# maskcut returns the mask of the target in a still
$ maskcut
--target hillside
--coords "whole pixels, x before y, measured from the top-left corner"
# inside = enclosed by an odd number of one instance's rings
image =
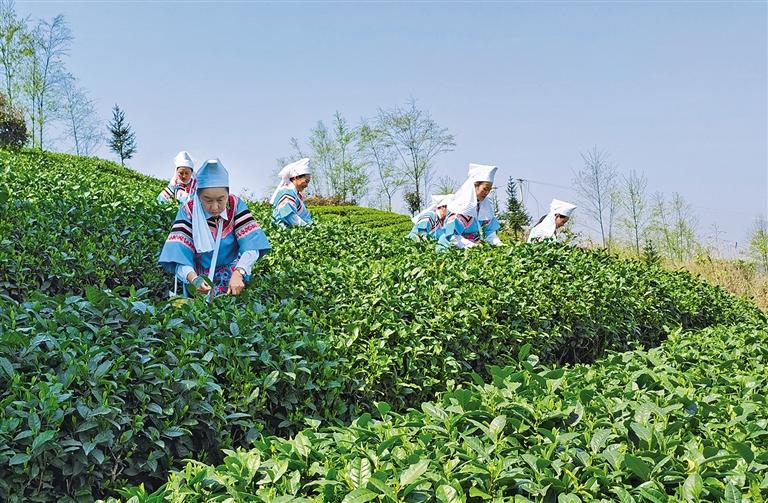
[[[252,283],[241,298],[217,298],[211,306],[199,300],[176,307],[164,298],[173,281],[155,263],[176,211],[153,202],[164,183],[105,161],[57,154],[0,152],[0,168],[10,195],[0,211],[0,500],[43,501],[66,496],[86,501],[112,494],[127,483],[157,487],[188,458],[214,464],[223,461],[225,449],[255,446],[263,470],[254,469],[240,489],[340,501],[354,489],[359,502],[385,498],[392,476],[400,485],[395,497],[451,499],[452,491],[480,499],[516,494],[534,499],[576,493],[588,499],[618,497],[611,484],[622,485],[640,501],[645,493],[676,495],[694,472],[700,474],[702,499],[726,494],[707,479],[727,479],[733,491],[758,493],[766,486],[766,321],[755,306],[691,276],[591,251],[558,246],[513,244],[504,248],[434,253],[432,246],[402,239],[410,224],[405,217],[367,209],[344,207],[316,209],[318,224],[311,229],[280,230],[269,222],[269,207],[251,206],[273,244],[273,251],[256,266]],[[340,439],[359,434],[362,428],[396,431],[422,447],[409,449],[395,441],[379,453],[387,438],[365,434],[351,455]],[[617,471],[601,480],[595,461],[582,455],[597,430],[607,430],[593,453]],[[201,502],[221,489],[200,480],[189,482]],[[699,448],[703,457],[682,469],[672,457],[685,454]],[[385,451],[396,458],[397,470],[377,464]],[[355,482],[337,479],[355,466]],[[499,471],[489,475],[478,470],[495,462]],[[609,439],[617,457],[603,459]],[[371,422],[370,415],[383,415],[382,422]],[[468,437],[491,435],[477,443]],[[634,351],[606,356],[607,351]]]

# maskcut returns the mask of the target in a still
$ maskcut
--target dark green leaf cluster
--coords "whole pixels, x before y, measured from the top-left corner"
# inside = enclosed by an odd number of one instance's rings
[[[375,402],[387,402],[394,416],[455,386],[494,376],[488,369],[516,364],[522,347],[528,347],[545,363],[589,362],[611,350],[658,346],[677,326],[689,331],[727,323],[765,323],[759,310],[685,273],[668,272],[640,261],[620,261],[603,253],[544,244],[435,253],[432,245],[402,239],[411,225],[407,217],[356,207],[315,208],[317,224],[308,229],[280,229],[269,223],[270,207],[251,207],[272,241],[273,251],[257,264],[253,280],[240,298],[220,297],[211,306],[200,300],[176,306],[163,299],[173,280],[155,264],[176,209],[153,203],[163,183],[105,161],[24,151],[17,153],[0,152],[0,169],[11,196],[0,208],[0,444],[0,500],[46,501],[67,496],[90,500],[128,482],[154,487],[185,458],[217,464],[223,450],[245,447],[266,435],[295,434],[308,424],[340,425],[376,411]],[[463,487],[452,482],[434,489],[445,497],[459,497]],[[269,465],[273,478],[285,476],[282,465]]]
[[[83,293],[86,285],[102,288],[112,288],[122,285],[133,285],[150,288],[158,297],[167,286],[167,279],[155,265],[157,255],[166,235],[176,209],[157,205],[154,199],[163,187],[163,183],[103,160],[29,151],[14,154],[0,150],[0,170],[9,169],[8,181],[10,197],[0,215],[0,293],[19,299],[32,292],[42,292],[48,294]]]
[[[366,413],[346,427],[325,429],[310,421],[305,429],[291,438],[268,437],[257,441],[251,450],[228,451],[223,463],[215,467],[195,461],[171,475],[166,485],[152,495],[142,488],[125,489],[121,494],[137,503],[169,501],[293,502],[528,501],[577,502],[764,501],[768,485],[768,330],[747,326],[706,329],[697,333],[676,332],[660,348],[611,355],[593,366],[579,365],[566,369],[541,366],[525,345],[515,366],[492,368],[492,383],[458,387],[406,414],[396,414],[387,403],[376,403],[376,417]]]
[[[26,124],[23,113],[19,110],[11,105],[6,95],[0,92],[0,148],[18,149],[24,146],[27,141],[27,131]]]

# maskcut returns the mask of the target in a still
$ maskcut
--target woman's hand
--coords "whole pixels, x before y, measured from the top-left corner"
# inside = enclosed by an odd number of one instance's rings
[[[208,283],[204,281],[202,277],[198,276],[195,272],[190,272],[187,277],[188,282],[192,285],[199,294],[207,294],[210,292],[211,288]]]
[[[235,295],[236,296],[240,294],[245,287],[243,275],[240,271],[236,269],[232,274],[228,287],[227,294]]]

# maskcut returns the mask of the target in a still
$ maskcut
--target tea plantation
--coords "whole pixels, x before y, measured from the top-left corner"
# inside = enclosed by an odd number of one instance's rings
[[[404,241],[409,225],[407,217],[356,207],[316,207],[317,226],[284,231],[271,225],[268,207],[251,206],[272,242],[273,251],[255,266],[254,279],[241,297],[173,304],[166,301],[172,281],[155,263],[176,210],[154,203],[164,183],[99,159],[25,151],[0,153],[0,501],[86,501],[113,497],[143,501],[629,501],[765,501],[768,490],[768,324],[759,309],[685,273],[613,258],[601,252],[538,244],[434,254],[433,246]]]

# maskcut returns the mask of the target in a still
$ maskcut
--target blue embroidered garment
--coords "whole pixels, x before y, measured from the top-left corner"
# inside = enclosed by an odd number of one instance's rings
[[[419,216],[411,231],[407,236],[407,238],[416,240],[417,239],[429,238],[437,240],[442,236],[445,231],[444,228],[445,218],[441,219],[435,211],[426,211]]]
[[[186,203],[189,198],[192,183],[191,180],[188,184],[170,182],[157,197],[158,203],[166,203],[175,200],[182,204]]]
[[[292,183],[278,189],[273,199],[273,219],[278,224],[283,224],[287,226],[297,225],[303,225],[295,219],[299,218],[306,224],[311,224],[313,221],[311,216],[304,201],[304,196],[296,190]]]
[[[192,267],[198,275],[205,275],[212,278],[217,294],[226,292],[230,278],[240,256],[247,251],[257,251],[260,257],[266,254],[271,248],[268,238],[253,217],[245,202],[234,195],[229,195],[226,214],[229,218],[213,217],[207,218],[208,225],[215,240],[217,231],[218,218],[224,218],[216,270],[211,276],[210,268],[214,252],[198,253],[195,248],[192,230],[192,215],[194,200],[189,201],[180,207],[171,231],[164,245],[159,258],[159,264],[168,272],[175,273],[178,265],[186,265]]]
[[[487,220],[481,221],[479,219],[461,214],[452,213],[447,216],[444,231],[438,242],[438,250],[444,249],[456,245],[457,238],[463,238],[477,244],[483,239],[496,233],[501,227],[499,222],[494,216]]]

